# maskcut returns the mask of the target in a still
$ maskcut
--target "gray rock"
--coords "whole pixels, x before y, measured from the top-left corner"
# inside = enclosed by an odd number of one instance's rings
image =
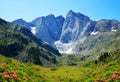
[[[38,18],[33,21],[32,20],[32,24],[34,24],[36,28],[36,35],[37,37],[42,39],[44,41],[50,44],[53,44],[54,42],[54,41],[58,40],[61,34],[62,26],[64,19],[62,16],[60,16],[56,18],[55,17],[55,16],[51,14],[52,15],[45,16],[47,17],[42,17]]]
[[[65,19],[64,18],[61,14],[60,16],[56,17],[56,21],[57,25],[58,28],[60,33],[59,32],[59,36],[57,40],[59,40],[62,30],[62,27]]]
[[[61,42],[65,43],[69,43],[69,42],[78,40],[81,34],[81,33],[84,29],[84,28],[89,21],[90,21],[89,17],[86,16],[80,13],[76,13],[71,10],[70,10],[67,15],[62,28],[62,33],[60,37]]]
[[[116,20],[111,20],[103,19],[99,21],[98,20],[94,28],[94,31],[104,32],[108,32],[109,31],[118,29],[120,26],[120,22],[119,22]]]

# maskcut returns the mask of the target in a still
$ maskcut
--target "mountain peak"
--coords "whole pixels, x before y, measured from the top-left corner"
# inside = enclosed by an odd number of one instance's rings
[[[15,23],[28,23],[26,21],[21,18],[19,19],[18,19],[12,22]]]
[[[75,16],[76,14],[74,11],[70,10],[67,15],[66,17],[71,16]]]
[[[35,25],[30,24],[32,23],[27,22],[24,20],[20,18],[21,19],[18,19],[12,22],[13,23],[19,24],[24,26],[28,28],[29,29]]]
[[[79,18],[83,20],[88,19],[86,20],[90,20],[89,17],[79,12],[77,12],[77,13],[71,10],[70,10],[67,15],[66,17],[70,17],[74,16]]]
[[[60,15],[55,18],[65,18],[61,15]]]
[[[69,13],[76,13],[72,10],[69,10]]]
[[[47,15],[49,16],[45,16],[49,18],[50,16],[50,18],[54,18],[56,17],[52,14]]]

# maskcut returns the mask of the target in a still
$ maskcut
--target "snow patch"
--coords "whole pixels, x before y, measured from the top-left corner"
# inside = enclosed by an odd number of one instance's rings
[[[115,30],[113,26],[111,29],[111,32],[116,32],[117,31],[116,28]]]
[[[115,30],[111,30],[112,32],[116,32],[118,30],[113,29]]]
[[[60,41],[56,41],[55,44],[60,53],[64,53],[69,54],[74,53],[73,48],[75,47],[76,43],[72,42],[67,43],[63,43],[59,40]]]
[[[31,27],[31,31],[35,36],[36,32],[36,27]]]
[[[81,33],[79,34],[79,31],[76,30],[78,30],[79,27],[73,28],[68,28],[64,30],[64,33],[62,33],[62,36],[68,32],[68,31],[72,32],[73,36],[71,40],[70,39],[68,43],[63,43],[59,40],[54,43],[56,47],[59,51],[61,53],[70,54],[75,53],[75,50],[74,50],[76,46],[79,42],[83,42],[86,38],[86,36],[84,36],[84,34],[87,29],[87,28],[90,24],[90,22],[88,22],[83,28]],[[75,32],[77,31],[78,32],[76,36],[76,33]],[[78,38],[77,35],[79,35],[79,36]],[[77,38],[77,39],[76,40],[76,38]]]
[[[97,35],[98,34],[98,30],[97,32],[92,31],[94,32],[91,32],[91,35]]]

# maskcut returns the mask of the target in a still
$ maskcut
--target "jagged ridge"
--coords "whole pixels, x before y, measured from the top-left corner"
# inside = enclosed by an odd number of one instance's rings
[[[41,17],[37,18],[30,23],[33,25],[34,25],[35,29],[34,33],[37,37],[42,39],[42,40],[46,42],[52,46],[57,48],[60,51],[64,51],[65,54],[68,51],[66,50],[70,51],[71,54],[74,49],[73,45],[77,45],[75,44],[82,41],[84,41],[85,38],[92,35],[96,35],[101,33],[104,32],[112,32],[110,31],[115,32],[119,27],[120,29],[120,22],[116,20],[111,20],[103,19],[99,21],[93,21],[87,16],[78,12],[78,13],[73,12],[75,11],[70,10],[66,16],[66,18],[65,18],[61,16],[56,17],[53,15],[49,15],[45,17]],[[13,21],[15,22],[19,24],[25,25],[19,22]],[[69,48],[70,47],[73,49],[69,50]]]

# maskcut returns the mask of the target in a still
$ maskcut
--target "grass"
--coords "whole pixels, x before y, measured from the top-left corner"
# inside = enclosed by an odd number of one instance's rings
[[[0,56],[0,82],[119,82],[120,80],[120,73],[119,75],[120,69],[120,62],[116,60],[113,61],[109,63],[102,66],[94,65],[81,67],[71,66],[64,66],[52,68],[47,68],[32,64],[25,64],[16,60],[9,58],[5,58],[7,57]],[[6,78],[4,74],[2,73],[7,72],[8,72],[10,77],[11,78]],[[16,74],[17,78],[17,79],[12,76],[10,76],[11,72],[12,73]],[[112,78],[116,73],[116,76]]]

